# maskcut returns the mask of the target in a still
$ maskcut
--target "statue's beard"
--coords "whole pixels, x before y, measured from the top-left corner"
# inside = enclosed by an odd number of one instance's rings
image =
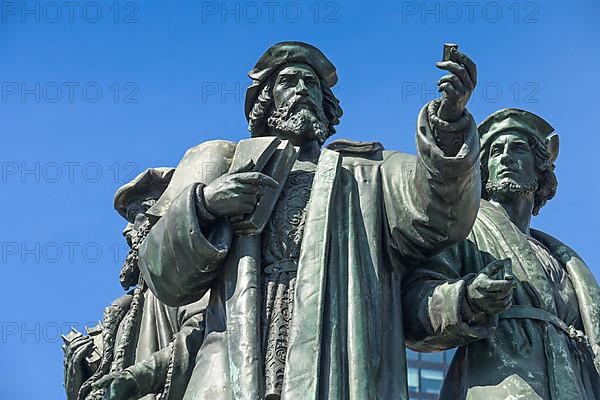
[[[534,178],[530,181],[524,184],[520,184],[509,178],[505,178],[495,182],[489,181],[486,183],[485,187],[490,199],[499,199],[516,196],[533,196],[538,188],[538,181]]]
[[[138,264],[139,256],[139,247],[148,234],[152,225],[148,219],[138,229],[134,229],[127,233],[128,242],[130,242],[130,249],[125,261],[121,269],[119,278],[122,287],[126,290],[135,285],[139,282],[140,272]]]
[[[130,248],[129,252],[123,265],[121,269],[119,277],[121,285],[124,290],[128,290],[130,287],[134,286],[138,283],[140,272],[138,265],[138,248]]]
[[[322,109],[317,107],[312,109],[303,105],[296,107],[297,103],[293,102],[288,106],[283,106],[273,111],[267,121],[267,125],[274,134],[286,138],[293,138],[300,137],[306,139],[315,139],[323,144],[329,135],[329,123]],[[292,110],[299,108],[296,112]]]

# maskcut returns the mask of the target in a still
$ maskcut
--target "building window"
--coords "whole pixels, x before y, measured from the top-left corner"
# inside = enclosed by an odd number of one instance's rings
[[[445,374],[454,355],[455,351],[454,349],[442,352],[432,353],[421,353],[406,349],[408,369],[409,400],[437,400],[439,395]]]
[[[409,367],[408,370],[408,383],[409,391],[414,392],[418,392],[419,390],[419,370],[415,368]]]
[[[456,352],[456,348],[454,348],[444,352],[445,360],[446,364],[450,364]]]
[[[442,352],[436,352],[434,353],[422,353],[420,354],[422,362],[423,361],[425,361],[439,363],[443,363],[444,361],[444,353]]]
[[[435,394],[439,394],[443,380],[444,376],[444,372],[440,370],[435,370],[423,368],[420,371],[420,391],[426,393]]]
[[[419,360],[419,353],[416,352],[409,349],[406,350],[407,358],[409,360]]]

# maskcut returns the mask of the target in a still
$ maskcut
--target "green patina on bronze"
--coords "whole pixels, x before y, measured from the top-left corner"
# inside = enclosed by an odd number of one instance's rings
[[[444,383],[440,400],[466,399],[479,400],[518,398],[552,400],[584,399],[600,400],[600,289],[590,270],[576,253],[563,243],[547,234],[530,228],[531,217],[556,193],[557,184],[553,167],[558,155],[558,136],[547,122],[532,113],[515,108],[497,111],[480,125],[483,199],[474,227],[467,239],[424,262],[408,274],[403,284],[405,304],[412,303],[411,307],[405,307],[405,323],[408,346],[418,351],[435,351],[459,347]],[[504,266],[511,268],[508,274],[501,273]]]
[[[331,135],[342,111],[330,88],[337,80],[333,66],[318,49],[298,41],[275,45],[261,58],[249,76],[255,80],[248,92],[246,111],[253,137],[273,136],[292,142],[299,152],[289,177],[313,179],[306,192],[280,181],[282,194],[262,235],[251,237],[237,234],[230,220],[252,198],[248,196],[237,206],[233,190],[253,194],[250,184],[267,188],[273,183],[258,175],[231,176],[230,164],[238,155],[236,142],[211,141],[190,149],[177,167],[171,186],[150,213],[160,218],[141,247],[140,264],[145,280],[160,299],[170,305],[180,305],[210,295],[206,319],[206,336],[184,399],[322,399],[407,399],[406,371],[400,282],[403,274],[412,264],[464,238],[472,226],[479,197],[478,139],[474,122],[464,107],[474,85],[475,66],[461,52],[439,67],[456,71],[463,77],[458,88],[422,110],[417,121],[417,156],[383,150],[381,145],[344,142],[322,149],[321,144]],[[281,338],[285,345],[278,349],[280,381],[270,379],[272,364],[267,358],[273,325],[285,330]],[[283,263],[286,269],[275,274],[265,255],[285,250],[293,257]],[[295,242],[272,234],[273,230],[287,227],[298,234]],[[270,296],[288,307],[270,309]],[[278,222],[281,215],[292,215],[301,219]],[[281,293],[268,291],[273,284],[281,288]],[[277,315],[283,310],[288,313],[283,320]],[[280,279],[284,272],[290,279]]]
[[[135,288],[115,301],[105,309],[102,322],[97,328],[102,340],[94,342],[92,335],[71,334],[66,338],[65,351],[65,387],[68,400],[136,399],[151,400],[174,400],[182,398],[193,368],[195,355],[201,345],[204,332],[204,319],[205,299],[180,307],[170,307],[158,300],[139,277],[138,256],[139,246],[149,231],[151,224],[143,213],[152,206],[165,190],[173,174],[173,168],[152,168],[145,171],[130,182],[122,186],[115,194],[114,207],[127,222],[123,232],[131,248],[120,274],[120,282],[124,289]],[[88,362],[90,354],[100,354],[98,362],[92,364]]]
[[[335,141],[324,147],[343,114],[332,88],[337,82],[336,68],[319,49],[302,42],[282,42],[268,49],[249,74],[252,81],[246,96],[245,111],[252,138],[237,143],[223,140],[208,141],[187,150],[160,199],[144,214],[153,225],[139,245],[139,265],[143,281],[161,307],[181,308],[203,301],[201,335],[184,335],[187,352],[180,365],[192,360],[190,375],[173,373],[153,390],[169,385],[170,379],[185,377],[186,384],[168,398],[189,400],[408,399],[401,283],[403,275],[418,262],[466,238],[476,217],[480,194],[479,143],[476,126],[466,107],[477,80],[476,65],[454,46],[437,66],[449,73],[438,81],[441,97],[423,107],[416,121],[417,156],[386,150],[378,142]],[[135,377],[136,385],[147,388],[165,377],[161,369],[146,368]],[[130,399],[113,375],[107,375],[107,399]]]

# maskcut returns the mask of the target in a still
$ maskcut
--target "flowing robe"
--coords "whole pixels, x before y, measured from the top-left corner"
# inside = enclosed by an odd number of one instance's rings
[[[100,366],[84,385],[85,389],[80,392],[80,398],[91,399],[98,399],[105,390],[92,391],[90,385],[110,372],[119,372],[125,369],[131,373],[138,384],[139,390],[143,395],[135,398],[142,400],[181,400],[194,367],[196,354],[202,342],[204,331],[204,319],[203,314],[207,304],[206,298],[182,307],[170,307],[159,301],[146,286],[123,296],[116,300],[106,309],[103,324],[103,341],[105,346]]]
[[[480,191],[478,155],[479,142],[472,116],[463,132],[464,142],[458,154],[448,157],[438,146],[424,108],[419,114],[417,130],[417,156],[379,150],[368,152],[323,149],[318,160],[307,209],[294,292],[294,311],[287,352],[285,372],[281,397],[286,400],[303,399],[408,399],[401,300],[401,276],[415,262],[465,238],[476,216]],[[223,141],[212,141],[188,150],[175,172],[168,195],[152,209],[160,218],[141,247],[140,266],[144,278],[159,299],[170,305],[180,305],[196,300],[210,289],[210,300],[206,315],[206,334],[185,396],[185,400],[206,400],[261,399],[263,388],[260,321],[261,290],[260,285],[260,237],[234,237],[228,221],[223,218],[206,225],[198,216],[196,190],[197,184],[206,184],[227,172],[237,144]]]
[[[138,386],[138,391],[135,398],[141,400],[180,400],[183,396],[195,364],[195,357],[204,337],[204,314],[207,304],[207,295],[193,303],[180,307],[170,307],[158,300],[143,281],[139,280],[135,289],[117,299],[105,310],[102,325],[102,337],[103,345],[101,361],[99,367],[80,389],[78,399],[95,400],[103,397],[106,389],[93,389],[92,385],[105,375],[112,373],[120,373],[125,370],[132,375]],[[146,221],[132,236],[132,248],[127,258],[126,267],[132,271],[138,269],[137,263],[138,245],[144,239],[151,227],[150,221]]]
[[[441,391],[440,400],[489,400],[515,398],[555,400],[600,400],[600,378],[594,366],[594,354],[600,355],[600,290],[591,272],[575,252],[559,241],[544,233],[532,229],[530,239],[512,223],[503,209],[483,200],[472,232],[467,239],[424,262],[407,275],[403,284],[405,304],[404,312],[407,346],[418,351],[436,351],[458,347]],[[553,324],[525,318],[495,318],[482,313],[474,318],[465,316],[462,311],[468,283],[492,261],[511,257],[513,272],[519,284],[513,293],[513,306],[543,309],[585,333],[591,343],[593,350],[571,338]]]
[[[158,399],[171,400],[178,400],[182,398],[195,364],[195,356],[202,342],[204,331],[204,321],[203,314],[208,302],[204,298],[191,304],[180,307],[169,307],[156,298],[152,292],[146,288],[143,293],[142,313],[136,327],[137,333],[135,342],[128,343],[135,351],[134,363],[126,369],[132,373],[142,392],[149,393],[139,400],[153,400]],[[123,332],[119,331],[117,335],[117,343]]]

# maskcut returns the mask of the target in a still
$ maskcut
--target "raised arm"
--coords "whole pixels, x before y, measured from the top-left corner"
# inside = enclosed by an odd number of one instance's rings
[[[417,159],[399,153],[391,154],[384,160],[382,168],[383,193],[390,238],[389,244],[392,251],[392,259],[402,260],[405,268],[467,237],[474,222],[478,210],[481,192],[479,164],[479,139],[475,122],[464,106],[475,86],[476,72],[474,64],[461,53],[453,53],[455,61],[438,62],[439,67],[453,72],[438,81],[442,97],[426,105],[419,114],[417,125]]]

